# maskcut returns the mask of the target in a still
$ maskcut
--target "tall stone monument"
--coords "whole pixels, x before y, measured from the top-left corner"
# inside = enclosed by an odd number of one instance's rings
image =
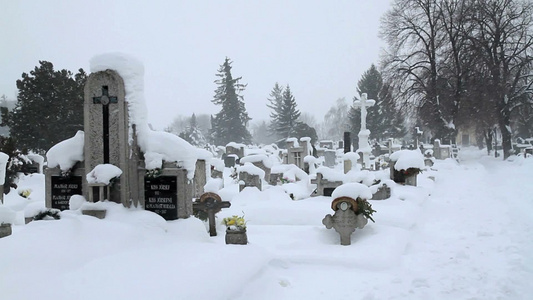
[[[367,107],[371,107],[375,104],[375,100],[367,99],[367,94],[362,92],[360,100],[354,101],[354,106],[361,109],[361,129],[358,135],[359,139],[357,154],[358,152],[362,156],[363,168],[366,169],[370,168],[370,155],[372,150],[368,141],[368,138],[370,134],[370,130],[366,129],[366,125]]]
[[[90,172],[95,167],[100,164],[111,164],[120,168],[123,172],[119,179],[108,189],[104,189],[104,198],[130,207],[130,198],[135,206],[139,201],[137,167],[139,163],[139,151],[136,141],[135,127],[129,127],[128,108],[125,98],[125,92],[124,81],[116,71],[108,70],[92,73],[88,78],[84,92],[84,117],[85,139],[84,145],[85,165],[86,172]],[[96,202],[104,199],[97,199],[99,194],[97,190],[103,187],[89,185],[84,196],[90,201]]]

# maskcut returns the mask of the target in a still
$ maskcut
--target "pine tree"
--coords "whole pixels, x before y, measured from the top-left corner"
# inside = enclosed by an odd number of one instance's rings
[[[21,149],[33,150],[37,152],[45,152],[54,145],[72,136],[79,130],[83,130],[83,90],[86,80],[86,74],[82,69],[75,75],[66,70],[54,71],[52,62],[40,61],[40,65],[28,74],[23,72],[22,79],[17,80],[18,96],[15,108],[7,114],[6,124],[10,127],[11,136],[18,142],[17,146]]]
[[[383,84],[383,80],[381,74],[373,64],[364,74],[358,82],[357,90],[359,94],[366,93],[368,99],[373,99],[376,101],[375,105],[367,108],[366,127],[370,130],[372,139],[381,140],[392,137],[399,137],[405,134],[402,123],[401,116],[396,108],[395,108],[390,87]],[[349,128],[356,140],[361,127],[361,113],[359,108],[352,106],[349,112]],[[358,100],[355,96],[353,100]]]
[[[194,112],[190,120],[190,123],[186,130],[179,134],[180,137],[188,142],[192,145],[198,147],[204,147],[207,143],[205,138],[203,134],[198,127],[196,116]]]
[[[294,133],[294,129],[297,124],[297,121],[301,113],[299,111],[294,97],[290,90],[290,86],[288,84],[283,93],[282,104],[280,112],[278,116],[278,122],[276,125],[276,131],[280,137],[289,138]]]
[[[270,98],[268,98],[269,104],[266,106],[272,110],[270,114],[269,134],[275,137],[276,140],[283,137],[278,136],[278,126],[280,121],[280,117],[282,113],[283,103],[283,89],[276,81],[275,85],[270,94]]]
[[[212,120],[212,127],[211,132],[213,140],[216,145],[225,145],[230,142],[247,143],[251,143],[251,135],[246,127],[247,123],[251,120],[246,111],[243,96],[239,94],[245,89],[246,85],[239,83],[242,77],[233,78],[231,72],[231,61],[227,57],[224,62],[220,67],[216,76],[220,78],[214,82],[219,86],[215,91],[215,95],[212,101],[214,104],[223,106],[221,111],[214,116]]]

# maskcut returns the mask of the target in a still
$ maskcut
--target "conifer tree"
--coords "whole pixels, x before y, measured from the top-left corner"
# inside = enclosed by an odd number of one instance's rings
[[[270,98],[268,98],[269,104],[266,106],[272,110],[270,114],[269,134],[277,139],[279,138],[278,133],[277,127],[279,123],[283,105],[283,88],[276,82],[270,94]]]
[[[364,72],[360,80],[358,81],[357,90],[359,94],[366,93],[368,99],[372,99],[376,101],[375,105],[367,108],[366,126],[370,130],[371,134],[370,138],[380,140],[392,137],[399,137],[404,135],[404,131],[401,118],[401,115],[394,105],[391,92],[390,87],[383,84],[383,80],[381,74],[373,64],[370,68]],[[361,113],[359,108],[352,106],[349,112],[349,128],[356,140],[361,126]],[[353,100],[358,100],[355,96]]]
[[[301,114],[297,107],[295,99],[288,84],[283,93],[281,110],[278,116],[278,122],[276,125],[276,131],[280,137],[289,138],[293,132],[298,122],[297,121]]]
[[[15,108],[7,114],[7,120],[3,122],[9,126],[11,135],[17,142],[17,148],[32,150],[38,152],[45,152],[54,145],[72,136],[79,130],[83,130],[83,90],[87,77],[82,68],[74,75],[68,70],[55,71],[52,63],[45,61],[39,61],[40,65],[28,73],[22,73],[22,79],[17,80],[18,95]]]
[[[205,138],[203,134],[198,127],[196,115],[194,113],[191,117],[189,126],[186,129],[186,130],[179,134],[180,137],[188,142],[192,145],[198,147],[204,147],[207,143]]]
[[[224,62],[220,67],[216,76],[220,78],[214,81],[218,86],[215,91],[215,95],[212,101],[214,104],[223,106],[221,111],[214,116],[212,120],[212,126],[211,133],[213,140],[216,145],[225,145],[230,142],[247,143],[251,143],[251,135],[246,127],[247,123],[251,120],[246,111],[243,96],[239,94],[245,89],[246,85],[239,83],[242,77],[233,78],[231,72],[231,61],[227,57]]]

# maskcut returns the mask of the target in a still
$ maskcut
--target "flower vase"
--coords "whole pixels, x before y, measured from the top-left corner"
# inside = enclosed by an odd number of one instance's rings
[[[246,229],[240,230],[233,230],[227,229],[226,232],[225,240],[226,244],[246,245],[248,243]]]

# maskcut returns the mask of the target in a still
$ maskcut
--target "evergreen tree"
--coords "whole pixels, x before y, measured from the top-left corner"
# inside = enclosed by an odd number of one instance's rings
[[[276,140],[283,137],[278,136],[278,126],[279,124],[283,106],[283,89],[276,81],[275,85],[270,94],[270,98],[268,98],[269,104],[266,106],[271,109],[270,118],[269,131],[270,135],[275,137]]]
[[[28,74],[23,72],[22,79],[17,80],[18,96],[15,108],[7,114],[7,119],[4,123],[9,126],[11,135],[17,142],[18,148],[42,152],[46,151],[54,145],[72,136],[79,130],[83,130],[83,90],[87,77],[82,68],[73,76],[71,72],[66,70],[54,71],[52,62],[40,61],[40,65]]]
[[[239,94],[245,89],[246,85],[239,83],[242,77],[233,78],[231,72],[231,61],[227,57],[224,62],[220,67],[216,76],[220,78],[214,81],[218,86],[215,91],[215,95],[212,101],[214,104],[223,106],[221,111],[214,116],[212,120],[212,127],[211,132],[213,140],[216,145],[225,145],[230,142],[247,143],[251,143],[251,135],[246,127],[247,123],[251,120],[246,111],[243,96]]]
[[[0,193],[8,194],[12,188],[17,188],[16,184],[19,172],[22,172],[23,168],[26,163],[27,159],[24,157],[28,154],[24,151],[20,151],[16,146],[16,143],[13,137],[8,137],[0,136],[0,151],[8,155],[9,157],[7,164],[4,182],[0,182],[0,185],[3,185],[4,189],[0,191]]]
[[[203,134],[198,127],[197,120],[197,119],[194,113],[193,114],[190,120],[190,124],[187,128],[186,130],[179,134],[179,138],[180,137],[188,142],[192,145],[198,147],[204,147],[207,143],[205,138]]]
[[[297,108],[296,102],[288,84],[283,93],[282,101],[282,105],[278,117],[278,121],[275,127],[277,132],[280,137],[285,138],[289,138],[294,133],[294,129],[297,124],[297,121],[300,116],[300,112]]]
[[[357,90],[359,94],[366,93],[368,99],[373,99],[377,102],[372,106],[367,108],[366,128],[370,130],[372,139],[381,140],[392,137],[399,137],[405,134],[402,123],[401,115],[395,107],[390,86],[383,84],[383,80],[381,74],[373,64],[370,68],[364,73],[358,83]],[[352,106],[349,112],[349,128],[355,140],[356,140],[361,127],[361,113],[359,108]],[[358,100],[355,96],[353,100]]]

